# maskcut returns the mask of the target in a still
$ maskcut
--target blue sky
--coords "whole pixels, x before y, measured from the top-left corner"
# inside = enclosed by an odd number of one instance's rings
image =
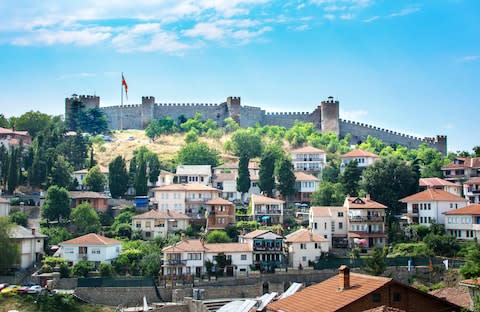
[[[262,0],[200,0],[72,1],[0,0],[0,112],[8,116],[19,115],[29,110],[38,110],[52,114],[63,114],[64,98],[74,93],[100,95],[102,106],[118,105],[120,101],[120,73],[124,71],[129,87],[129,104],[141,103],[141,96],[155,96],[157,102],[223,102],[227,96],[242,96],[242,104],[260,106],[270,111],[311,111],[323,100],[332,95],[340,101],[341,117],[419,136],[448,135],[449,150],[469,150],[479,143],[480,124],[477,120],[480,95],[480,2],[476,0],[441,0],[419,1],[395,0],[334,0],[284,1]]]

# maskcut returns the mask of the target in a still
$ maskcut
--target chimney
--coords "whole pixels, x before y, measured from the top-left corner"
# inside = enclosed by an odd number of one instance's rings
[[[370,193],[366,194],[366,199],[369,200],[370,200],[370,194],[368,194]]]
[[[35,228],[31,228],[31,232],[34,237],[36,233],[36,229]]]
[[[181,239],[182,241],[186,241],[186,236],[184,232],[182,232],[181,235]]]
[[[339,267],[339,290],[342,291],[350,288],[350,270],[348,266],[344,265],[343,265]]]

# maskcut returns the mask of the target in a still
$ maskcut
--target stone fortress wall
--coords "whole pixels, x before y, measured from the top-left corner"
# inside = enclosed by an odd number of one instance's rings
[[[259,107],[241,105],[241,97],[228,97],[226,101],[221,103],[155,103],[155,98],[151,96],[143,96],[141,104],[118,106],[102,107],[101,109],[105,114],[108,121],[109,128],[113,130],[126,129],[144,129],[151,120],[158,119],[169,116],[175,120],[182,115],[187,118],[191,118],[197,113],[202,114],[203,118],[215,120],[219,126],[223,126],[224,118],[231,117],[239,123],[241,127],[252,127],[257,124],[264,125],[276,125],[290,128],[295,121],[312,122],[317,130],[324,132],[333,132],[342,137],[349,133],[351,134],[351,144],[357,144],[364,141],[370,135],[379,139],[388,144],[398,144],[413,148],[425,143],[446,155],[447,151],[447,137],[442,135],[431,137],[420,138],[366,124],[353,121],[339,119],[339,102],[330,97],[324,101],[311,112],[267,112]],[[65,99],[65,118],[71,113],[71,105],[76,101],[81,101],[87,108],[100,107],[100,98],[96,96],[75,96]]]

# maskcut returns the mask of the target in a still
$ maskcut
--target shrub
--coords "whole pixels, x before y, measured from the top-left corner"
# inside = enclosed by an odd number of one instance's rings
[[[59,269],[60,277],[62,278],[66,278],[70,277],[70,270],[69,266],[65,263],[61,263],[60,266],[60,271]]]
[[[99,268],[100,274],[103,277],[111,277],[113,274],[113,268],[111,264],[107,263],[101,263]]]
[[[93,270],[95,268],[94,267],[90,262],[83,260],[74,265],[72,272],[73,270],[73,275],[76,277],[87,277],[89,272]]]

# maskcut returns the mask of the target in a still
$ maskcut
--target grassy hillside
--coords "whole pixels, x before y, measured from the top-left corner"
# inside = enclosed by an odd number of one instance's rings
[[[24,312],[48,311],[52,311],[54,308],[43,305],[43,309],[38,310],[40,307],[35,303],[36,295],[23,295],[21,296],[17,295],[15,296],[0,296],[0,312],[5,312],[13,310]],[[111,312],[115,310],[105,306],[79,303],[78,302],[74,304],[76,312]]]

